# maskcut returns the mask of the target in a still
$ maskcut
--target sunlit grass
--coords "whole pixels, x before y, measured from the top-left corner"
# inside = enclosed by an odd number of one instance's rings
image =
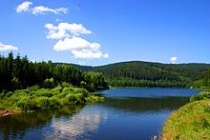
[[[172,114],[170,118],[167,121],[163,130],[162,137],[163,140],[179,139],[186,140],[197,140],[206,139],[204,140],[210,139],[210,101],[208,97],[209,93],[203,93],[192,97],[191,100],[192,102],[189,103]]]

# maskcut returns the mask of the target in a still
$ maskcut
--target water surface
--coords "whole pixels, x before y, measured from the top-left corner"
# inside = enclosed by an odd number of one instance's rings
[[[98,103],[84,106],[79,106],[67,107],[60,110],[54,110],[32,113],[22,114],[1,118],[0,119],[0,139],[35,139],[72,139],[79,140],[83,139],[88,140],[108,140],[106,139],[128,140],[151,139],[152,136],[160,134],[165,121],[173,111],[186,104],[189,100],[189,96],[199,93],[199,90],[179,89],[150,89],[128,88],[124,88],[120,89],[113,89],[100,92],[106,97],[106,101],[102,103]]]

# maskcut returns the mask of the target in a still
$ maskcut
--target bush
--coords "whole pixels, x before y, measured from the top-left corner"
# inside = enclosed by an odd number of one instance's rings
[[[210,99],[210,92],[203,92],[199,94],[197,94],[195,95],[190,98],[190,100],[191,102],[196,101],[203,100],[208,99],[206,100]]]
[[[70,103],[77,104],[84,104],[86,101],[84,96],[82,95],[84,94],[78,93],[76,94],[69,94],[67,97],[67,98]]]
[[[56,84],[55,85],[54,78],[49,78],[51,79],[45,79],[42,85],[43,88],[54,88]]]
[[[53,96],[52,92],[48,89],[41,89],[37,91],[35,96],[41,96],[48,97],[52,97]]]
[[[193,96],[190,98],[190,100],[191,102],[196,101],[203,100],[204,98],[205,97],[201,94],[197,94]]]
[[[0,109],[20,109],[23,111],[31,111],[39,110],[54,109],[62,107],[69,104],[80,104],[82,105],[88,102],[94,102],[98,101],[98,98],[93,95],[89,98],[89,92],[85,89],[74,87],[72,85],[65,83],[62,84],[67,86],[68,87],[64,87],[58,86],[52,89],[47,89],[41,88],[41,90],[38,86],[34,86],[30,88],[19,90],[17,90],[13,92],[5,92],[1,94],[0,95],[4,96],[5,96],[2,100],[0,100]],[[5,97],[6,93],[8,97]]]
[[[40,110],[53,109],[59,108],[60,105],[59,104],[58,99],[54,98],[40,97],[35,101],[37,101],[38,107]]]
[[[104,101],[104,97],[102,97],[94,95],[91,95],[87,97],[86,100],[88,103],[91,103]]]
[[[26,112],[30,110],[37,110],[36,102],[32,100],[24,98],[22,99],[17,102],[17,106],[23,111]]]

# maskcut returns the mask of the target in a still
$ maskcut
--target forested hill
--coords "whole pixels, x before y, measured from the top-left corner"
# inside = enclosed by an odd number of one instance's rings
[[[195,63],[185,64],[169,64],[155,63],[149,62],[135,61],[132,61],[128,62],[123,62],[100,66],[95,67],[85,66],[73,65],[76,67],[83,70],[84,71],[94,71],[101,72],[105,75],[107,80],[111,86],[121,86],[146,87],[188,87],[192,86],[193,82],[202,79],[202,77],[203,73],[207,71],[208,68],[210,68],[210,64]]]

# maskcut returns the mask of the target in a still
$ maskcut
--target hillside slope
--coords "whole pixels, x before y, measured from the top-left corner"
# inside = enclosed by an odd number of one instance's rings
[[[131,87],[129,86],[138,87],[188,87],[192,85],[192,82],[201,79],[202,75],[210,66],[210,64],[195,63],[185,64],[166,64],[149,62],[137,61],[131,61],[129,62],[123,62],[117,63],[101,66],[92,67],[90,66],[81,66],[73,64],[72,65],[84,71],[90,71],[103,72],[106,77],[106,78],[110,85],[115,87],[118,86],[126,86]]]

